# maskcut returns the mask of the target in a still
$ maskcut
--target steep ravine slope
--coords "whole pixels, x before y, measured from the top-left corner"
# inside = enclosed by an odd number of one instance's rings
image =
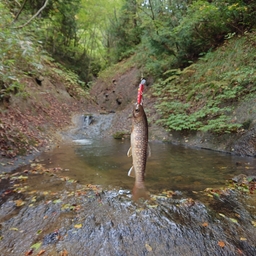
[[[252,94],[237,102],[232,113],[232,118],[242,123],[246,123],[247,120],[251,120],[249,125],[239,130],[240,132],[219,134],[210,132],[194,131],[168,131],[155,122],[162,117],[156,107],[158,98],[153,95],[154,81],[152,77],[145,77],[147,80],[147,85],[144,92],[144,106],[149,122],[149,128],[150,140],[155,140],[166,141],[187,146],[203,148],[213,150],[221,151],[233,154],[252,156],[256,156],[256,97]],[[135,65],[126,69],[119,71],[118,65],[124,65],[124,63],[120,63],[112,69],[108,71],[108,75],[99,78],[94,84],[90,93],[98,104],[102,112],[116,112],[111,130],[112,134],[116,132],[125,132],[129,133],[131,128],[131,122],[132,104],[136,102],[137,92],[141,77],[141,71]]]
[[[86,113],[96,106],[86,95],[84,91],[78,86],[66,83],[65,79],[56,76],[52,77],[46,76],[41,78],[42,80],[39,84],[34,77],[24,77],[22,82],[25,86],[24,90],[11,96],[8,102],[0,102],[0,171],[9,171],[27,163],[31,159],[42,150],[52,145],[61,140],[56,132],[60,131],[74,124],[72,119],[75,114],[80,113]]]

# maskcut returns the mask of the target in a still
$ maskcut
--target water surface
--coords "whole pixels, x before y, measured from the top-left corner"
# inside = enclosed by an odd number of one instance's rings
[[[223,153],[200,149],[193,149],[175,145],[169,143],[151,142],[150,144],[152,155],[148,160],[146,171],[146,186],[151,193],[166,190],[195,191],[202,190],[206,188],[215,188],[220,187],[225,184],[227,180],[232,178],[236,175],[253,171],[256,161],[254,158],[246,157],[241,157]],[[109,188],[116,188],[131,189],[134,183],[134,179],[127,176],[128,171],[132,164],[132,158],[128,158],[126,154],[129,148],[130,144],[129,140],[116,140],[109,137],[108,138],[92,139],[81,139],[75,140],[71,143],[62,145],[51,152],[45,153],[41,156],[46,167],[54,167],[58,166],[62,167],[67,175],[83,184],[97,184]]]

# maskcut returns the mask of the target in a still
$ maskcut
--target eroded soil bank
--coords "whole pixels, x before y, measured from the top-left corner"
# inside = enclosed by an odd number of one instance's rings
[[[155,96],[153,96],[151,88],[154,82],[151,77],[147,77],[147,82],[144,91],[144,101],[143,105],[148,118],[150,139],[153,140],[168,141],[173,143],[191,147],[204,148],[212,150],[225,152],[238,155],[256,157],[256,151],[256,99],[253,97],[237,105],[233,111],[233,119],[243,123],[250,119],[250,121],[247,126],[238,133],[230,134],[214,134],[209,132],[191,131],[193,132],[185,131],[180,132],[178,131],[168,132],[162,127],[155,123],[161,118],[155,106],[157,100]],[[133,67],[128,70],[117,73],[110,77],[102,79],[98,79],[94,85],[90,93],[95,99],[102,111],[109,112],[116,112],[112,129],[114,132],[121,131],[125,132],[130,131],[130,120],[132,109],[132,104],[135,103],[137,96],[137,92],[141,77],[140,69]]]

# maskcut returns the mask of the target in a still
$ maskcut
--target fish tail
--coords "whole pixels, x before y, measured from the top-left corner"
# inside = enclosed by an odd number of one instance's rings
[[[140,198],[142,198],[146,200],[150,198],[149,193],[146,189],[144,185],[142,186],[140,185],[139,187],[138,184],[135,183],[135,184],[132,191],[132,198],[135,202],[136,201]]]

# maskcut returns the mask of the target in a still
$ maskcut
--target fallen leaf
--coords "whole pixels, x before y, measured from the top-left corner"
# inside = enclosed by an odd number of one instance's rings
[[[32,255],[33,251],[33,249],[30,249],[30,250],[26,252],[25,256]]]
[[[219,240],[218,245],[223,248],[225,245],[226,244],[222,241],[220,241]]]
[[[61,199],[57,199],[52,202],[55,204],[57,204],[62,202],[62,200]]]
[[[251,221],[252,224],[255,228],[256,226],[256,221]]]
[[[38,250],[40,247],[42,243],[43,242],[39,242],[34,244],[29,248],[33,249]]]
[[[11,177],[11,180],[19,180],[24,181],[28,179],[28,177],[26,176],[21,175],[17,177],[15,176]]]
[[[8,230],[18,231],[18,228],[13,227]]]
[[[64,251],[61,252],[60,256],[68,256],[68,252],[65,248]]]
[[[31,202],[36,202],[36,196],[34,196],[31,200]]]
[[[82,226],[82,224],[76,224],[74,227],[78,229],[80,229]]]
[[[153,204],[155,205],[148,205],[149,208],[157,208],[158,206],[158,204]]]
[[[67,182],[73,183],[77,183],[77,180],[71,179],[70,179],[66,181],[69,181]]]
[[[246,241],[247,239],[243,237],[242,238],[241,236],[240,241]]]
[[[229,218],[232,222],[237,223],[239,222],[237,220],[233,218]]]
[[[148,252],[149,250],[149,252],[152,251],[152,247],[147,243],[146,242],[145,246]]]
[[[7,195],[15,191],[11,190],[6,190],[4,193],[4,195]]]
[[[75,206],[74,210],[75,208],[75,211],[79,211],[81,209],[81,205],[76,205],[78,206]]]
[[[19,199],[20,200],[15,200],[15,203],[17,207],[19,207],[25,204],[25,202],[23,200]]]
[[[207,227],[209,225],[207,224],[209,223],[206,222],[202,223],[203,228],[204,227]]]
[[[45,253],[45,250],[40,250],[40,252],[36,255],[39,256]]]

